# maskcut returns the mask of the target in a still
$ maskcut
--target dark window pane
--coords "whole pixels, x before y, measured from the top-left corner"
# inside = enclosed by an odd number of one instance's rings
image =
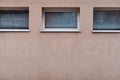
[[[28,18],[29,20],[29,15],[27,14],[29,14],[28,10],[0,10],[0,29],[28,29],[29,24],[28,20],[29,22]]]
[[[45,12],[45,28],[77,28],[77,12]]]
[[[96,11],[98,10],[94,11],[94,30],[120,30],[120,11]]]

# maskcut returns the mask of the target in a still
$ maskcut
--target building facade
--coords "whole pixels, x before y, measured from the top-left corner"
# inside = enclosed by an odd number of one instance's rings
[[[0,0],[0,80],[120,80],[120,64],[119,62],[120,58],[120,33],[119,29],[120,4],[120,0]]]

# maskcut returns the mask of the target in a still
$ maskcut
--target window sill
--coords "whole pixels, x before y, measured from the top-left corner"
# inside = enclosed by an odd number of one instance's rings
[[[31,30],[27,29],[0,29],[0,32],[29,32]]]
[[[78,29],[44,29],[40,31],[43,32],[62,32],[60,33],[65,32],[80,32],[80,30]]]
[[[91,32],[96,33],[115,33],[120,32],[120,30],[94,30]]]

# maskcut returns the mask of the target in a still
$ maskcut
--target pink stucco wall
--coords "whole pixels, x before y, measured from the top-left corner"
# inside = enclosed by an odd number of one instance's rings
[[[120,7],[120,0],[0,0],[0,7],[29,7],[30,14],[29,19],[30,17],[29,23],[30,31],[28,32],[0,32],[0,80],[120,80],[120,33],[94,33],[92,32],[93,24],[93,8],[96,7]],[[80,26],[81,32],[79,33],[43,33],[39,31],[42,30],[42,7],[80,7]]]

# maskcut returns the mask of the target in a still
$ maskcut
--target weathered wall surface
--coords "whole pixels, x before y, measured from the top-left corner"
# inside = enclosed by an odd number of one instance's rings
[[[120,80],[120,33],[92,33],[93,21],[93,7],[120,7],[120,0],[0,0],[0,7],[21,7],[21,6],[25,7],[29,7],[30,15],[29,13],[30,22],[29,20],[30,28],[30,32],[0,32],[0,80]],[[79,33],[41,33],[40,30],[42,27],[42,16],[41,12],[42,14],[41,8],[44,7],[80,7],[80,24],[81,32]]]

